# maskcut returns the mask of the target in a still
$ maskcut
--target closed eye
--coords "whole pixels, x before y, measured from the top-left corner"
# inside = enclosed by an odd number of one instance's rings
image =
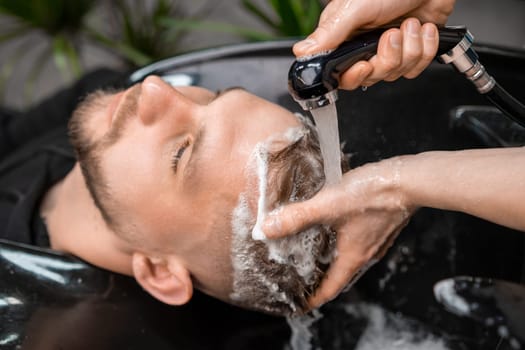
[[[174,173],[177,173],[178,166],[181,159],[185,151],[188,147],[190,145],[190,141],[187,139],[181,144],[179,144],[174,153],[172,157],[171,163],[172,169]]]

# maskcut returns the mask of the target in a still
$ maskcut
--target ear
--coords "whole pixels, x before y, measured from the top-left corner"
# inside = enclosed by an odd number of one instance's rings
[[[167,304],[174,305],[181,305],[186,303],[191,299],[193,291],[192,283],[189,272],[179,260],[174,258],[168,261],[164,259],[151,257],[142,253],[134,252],[132,256],[132,266],[133,274],[138,283],[149,293],[157,299]]]

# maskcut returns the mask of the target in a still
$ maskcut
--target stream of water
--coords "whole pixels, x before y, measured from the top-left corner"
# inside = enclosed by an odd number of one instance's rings
[[[332,103],[317,109],[311,110],[313,116],[316,124],[319,137],[320,145],[324,163],[324,169],[326,180],[325,185],[331,185],[340,182],[342,176],[341,163],[341,156],[337,114],[336,105]]]
[[[317,109],[311,110],[317,129],[322,156],[325,176],[325,185],[337,184],[342,179],[340,141],[339,136],[337,112],[335,104],[328,104],[328,105]],[[307,315],[300,317],[292,318],[288,318],[288,322],[292,332],[292,336],[290,342],[290,350],[311,350],[311,340],[313,336],[311,329],[311,325],[323,317],[319,312],[312,315]]]

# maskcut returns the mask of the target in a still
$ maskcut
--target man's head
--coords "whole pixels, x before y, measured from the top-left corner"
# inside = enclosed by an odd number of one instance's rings
[[[261,144],[254,150],[248,173],[249,178],[257,177],[257,184],[252,184],[247,193],[241,194],[238,205],[234,211],[232,221],[232,233],[233,291],[231,295],[232,302],[247,307],[271,313],[288,315],[302,313],[308,309],[307,299],[315,290],[331,260],[335,236],[327,226],[314,226],[297,235],[275,240],[265,240],[259,226],[270,211],[278,211],[281,205],[310,198],[324,185],[324,175],[318,143],[311,122],[304,120],[305,126],[291,129],[284,138],[286,146],[276,145],[275,137]],[[254,193],[258,192],[257,205],[254,204]]]
[[[298,188],[292,184],[302,181],[310,197],[322,184],[322,167],[314,138],[308,136],[310,153],[318,155],[315,162],[311,163],[308,156],[304,158],[309,168],[316,168],[316,175],[309,183],[303,180],[309,176],[287,159],[299,162],[306,138],[298,139],[292,147],[283,135],[292,128],[303,127],[299,119],[288,111],[239,89],[234,89],[218,94],[196,87],[173,88],[157,77],[148,77],[143,83],[116,94],[99,93],[87,99],[71,119],[70,130],[88,188],[110,231],[122,240],[131,258],[133,274],[140,284],[157,299],[172,304],[182,304],[190,299],[193,285],[211,295],[230,302],[233,290],[232,241],[232,221],[234,213],[242,196],[257,207],[258,188],[254,187],[253,175],[248,169],[254,151],[258,145],[273,138],[270,167],[272,176],[268,186],[273,205],[304,197],[294,195]],[[330,247],[329,239],[322,239],[320,255],[325,255]],[[242,305],[250,307],[250,302],[241,301]],[[266,309],[266,311],[285,312],[290,311]]]

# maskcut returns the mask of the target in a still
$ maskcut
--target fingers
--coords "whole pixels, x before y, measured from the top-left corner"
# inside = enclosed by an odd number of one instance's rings
[[[338,203],[345,198],[345,194],[341,187],[325,187],[312,198],[305,201],[288,204],[273,211],[268,213],[262,227],[263,231],[268,238],[273,239],[295,234],[317,224],[326,224],[331,225],[338,216],[340,217],[344,216],[343,209]]]
[[[346,255],[344,256],[336,257],[330,266],[320,285],[313,296],[309,300],[309,304],[311,308],[316,308],[330,301],[336,297],[346,285],[350,282],[351,278],[359,272],[359,268],[366,264],[361,257]]]
[[[340,84],[340,88],[348,90],[353,90],[363,85],[363,83],[374,70],[374,66],[370,62],[366,61],[360,61],[355,64],[341,76]]]
[[[350,90],[362,86],[370,86],[379,81],[384,79],[392,74],[401,66],[403,53],[402,42],[403,38],[399,29],[393,28],[384,32],[378,44],[377,54],[367,62],[362,61],[357,63],[350,69],[341,76],[340,85],[341,88]],[[356,69],[361,69],[362,75],[357,76]],[[362,64],[367,63],[366,67]]]
[[[390,29],[382,35],[378,45],[377,54],[370,59],[369,62],[373,67],[371,74],[363,81],[361,85],[366,86],[370,86],[394,73],[401,67],[403,54],[403,38],[400,29]]]
[[[268,214],[262,228],[267,238],[274,239],[295,234],[306,229],[312,225],[321,223],[327,219],[323,217],[323,204],[317,203],[314,208],[311,204],[311,200],[303,202],[292,203],[273,211]]]
[[[378,44],[377,54],[369,60],[367,65],[363,62],[359,62],[341,76],[340,88],[349,89],[354,89],[360,86],[370,86],[382,80],[389,81],[393,81],[403,76],[409,79],[417,77],[431,62],[435,57],[439,44],[439,40],[437,28],[434,24],[428,23],[422,26],[416,18],[411,18],[404,21],[400,29],[393,28],[383,33]]]
[[[390,1],[346,0],[331,0],[322,12],[317,29],[306,39],[296,44],[293,50],[297,57],[310,55],[335,48],[359,29],[369,29],[397,21],[402,18],[412,17],[417,18],[423,22],[444,24],[454,7],[455,0],[438,0]]]
[[[358,219],[354,219],[347,228],[339,228],[337,239],[337,250],[338,254],[330,266],[315,293],[309,300],[309,304],[311,308],[316,308],[338,296],[341,291],[352,284],[376,262],[384,256],[389,248],[390,248],[401,231],[408,223],[408,218],[397,222],[394,220],[388,219],[376,229],[373,228],[373,222],[378,223],[377,217],[375,221],[370,218],[360,224]]]
[[[411,70],[418,62],[421,58],[423,50],[423,47],[421,31],[421,26],[418,20],[412,18],[403,22],[400,28],[400,32],[402,40],[401,58],[400,63],[389,75],[384,78],[385,81],[393,81],[404,75],[406,71]]]
[[[420,58],[413,67],[404,74],[404,78],[412,79],[418,76],[432,61],[436,56],[439,44],[439,36],[437,28],[435,24],[431,23],[427,23],[422,26],[421,31],[422,41],[423,45],[422,52]]]
[[[330,301],[339,295],[341,291],[349,285],[353,284],[368,268],[384,256],[388,250],[393,244],[398,235],[408,222],[408,219],[393,230],[383,243],[379,246],[377,251],[372,258],[368,258],[369,255],[363,254],[359,249],[355,249],[346,250],[334,259],[320,285],[313,296],[309,300],[309,307],[316,308]],[[338,246],[353,246],[357,248],[357,244],[350,241],[342,242],[349,235],[338,235]]]

